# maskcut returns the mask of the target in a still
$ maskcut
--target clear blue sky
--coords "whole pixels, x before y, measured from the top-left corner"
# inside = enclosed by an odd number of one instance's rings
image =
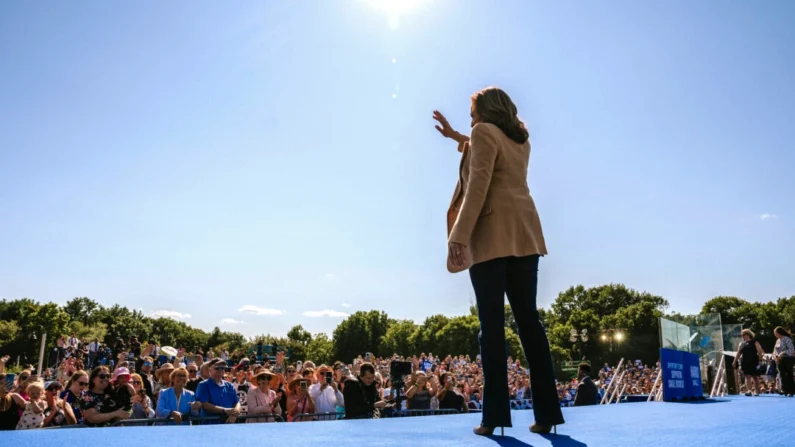
[[[306,312],[383,309],[393,317],[420,320],[433,313],[464,314],[473,296],[467,274],[449,275],[445,269],[445,212],[456,181],[459,153],[432,128],[431,111],[439,108],[460,131],[468,131],[469,94],[493,83],[510,92],[531,132],[533,147],[529,180],[542,219],[550,253],[541,263],[539,304],[546,307],[568,285],[619,282],[666,297],[675,311],[696,312],[706,299],[726,293],[761,302],[795,294],[795,175],[795,26],[795,2],[671,1],[558,2],[421,0],[412,11],[392,10],[361,0],[293,2],[1,2],[0,11],[0,298],[28,297],[61,303],[75,296],[88,296],[104,304],[189,314],[186,322],[209,330],[224,318],[248,323],[221,325],[245,334],[282,333],[298,322],[313,332],[333,330],[340,317],[302,315]],[[281,315],[257,315],[239,310],[247,306],[281,311]]]

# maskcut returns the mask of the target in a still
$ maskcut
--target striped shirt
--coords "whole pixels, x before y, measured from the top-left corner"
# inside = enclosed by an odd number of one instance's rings
[[[776,342],[774,350],[774,354],[777,359],[783,352],[783,356],[795,357],[795,347],[791,338],[786,336],[779,338]]]

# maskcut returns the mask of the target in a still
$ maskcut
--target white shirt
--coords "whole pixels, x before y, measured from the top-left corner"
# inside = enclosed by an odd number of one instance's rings
[[[77,338],[73,337],[71,337],[67,339],[67,346],[70,347],[77,349],[78,345],[78,341]]]
[[[97,352],[99,348],[99,343],[97,342],[93,342],[89,344],[89,351],[93,353]]]
[[[336,413],[336,407],[339,406],[344,407],[344,399],[342,393],[339,391],[334,391],[333,387],[327,386],[321,392],[321,383],[310,385],[308,391],[315,403],[317,413]]]

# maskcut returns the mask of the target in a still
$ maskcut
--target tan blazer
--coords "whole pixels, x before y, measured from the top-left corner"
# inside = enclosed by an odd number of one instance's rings
[[[472,128],[470,143],[463,144],[459,178],[447,215],[448,241],[468,246],[468,259],[472,265],[498,258],[511,256],[546,255],[547,251],[539,217],[527,183],[527,178],[530,150],[530,143],[519,144],[510,139],[495,124],[479,123]],[[463,269],[452,267],[448,259],[448,270],[455,272]]]

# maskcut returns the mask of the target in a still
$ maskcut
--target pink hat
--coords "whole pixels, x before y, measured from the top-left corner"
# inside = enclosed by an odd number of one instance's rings
[[[125,376],[130,377],[131,375],[128,368],[122,367],[115,370],[112,377],[111,382],[115,382],[120,376]]]

